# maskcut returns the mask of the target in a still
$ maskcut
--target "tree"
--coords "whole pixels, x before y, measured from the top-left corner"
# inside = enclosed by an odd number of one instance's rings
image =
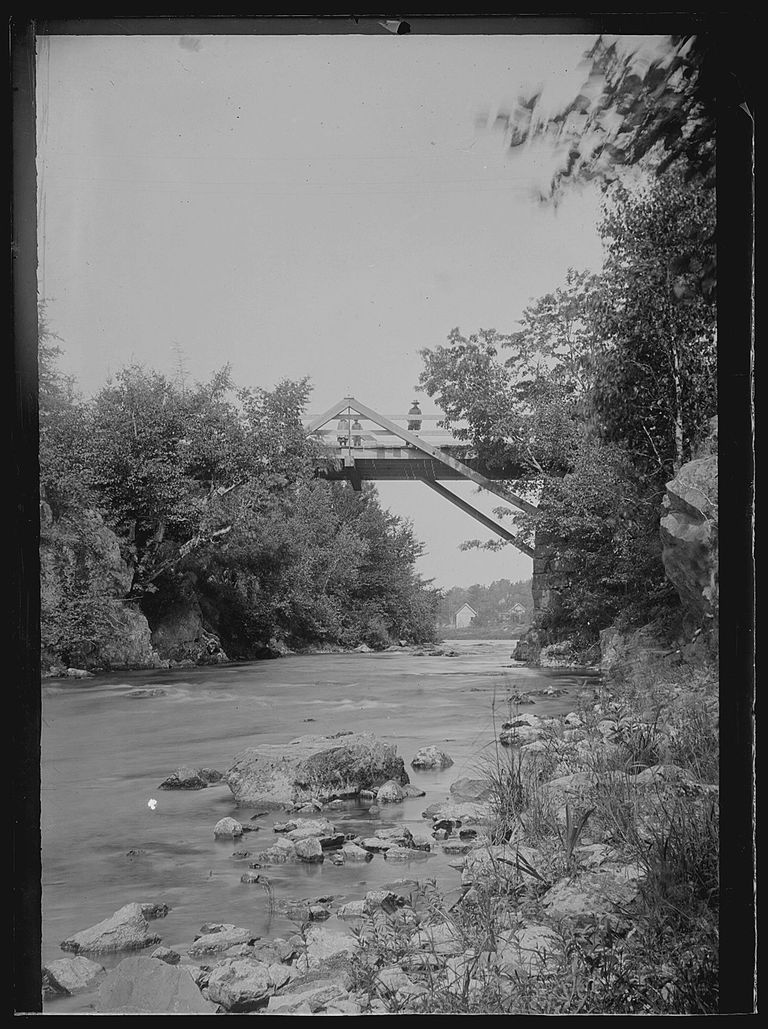
[[[216,374],[209,383],[183,389],[163,375],[136,365],[121,370],[95,397],[88,412],[89,432],[88,465],[95,495],[111,526],[124,541],[125,556],[134,567],[134,589],[139,595],[167,565],[210,528],[216,497],[247,476],[248,452],[239,414],[228,395],[231,389],[228,368]]]
[[[601,300],[594,308],[594,322],[606,345],[599,356],[591,398],[605,439],[625,442],[637,464],[663,482],[689,458],[706,433],[709,419],[716,413],[716,311],[714,298],[695,287],[703,272],[714,260],[715,197],[698,182],[685,182],[682,170],[676,168],[644,189],[632,192],[617,186],[601,229],[609,248],[601,283]]]
[[[194,387],[139,366],[124,368],[86,404],[75,395],[74,385],[55,371],[56,344],[45,336],[41,348],[42,470],[55,509],[53,519],[66,514],[46,538],[49,572],[43,636],[50,657],[97,652],[101,641],[119,630],[112,610],[124,600],[135,601],[153,628],[172,610],[189,613],[219,634],[228,655],[244,658],[257,657],[274,637],[298,646],[309,643],[384,646],[394,639],[424,641],[435,638],[435,593],[414,571],[420,548],[410,524],[382,510],[372,486],[357,493],[347,485],[314,478],[314,443],[307,439],[301,417],[310,393],[309,381],[282,381],[273,389],[233,389],[228,367]],[[130,570],[115,560],[115,536]]]
[[[621,38],[601,35],[582,58],[580,86],[554,112],[546,109],[541,91],[520,98],[511,112],[501,112],[495,121],[507,127],[507,144],[513,151],[527,143],[548,143],[555,158],[555,167],[543,199],[556,198],[568,185],[595,180],[606,186],[616,181],[622,169],[644,162],[661,176],[671,164],[684,163],[686,179],[697,178],[708,188],[714,185],[715,157],[715,85],[719,78],[711,41],[705,34]]]
[[[529,481],[536,487],[546,475],[563,475],[571,466],[579,418],[583,413],[583,402],[590,389],[596,357],[603,345],[593,326],[592,311],[598,291],[598,277],[569,268],[564,284],[525,308],[516,331],[507,335],[485,329],[464,338],[457,328],[449,334],[448,345],[420,351],[425,364],[418,385],[437,400],[446,417],[443,425],[465,420],[469,428],[454,428],[454,436],[469,440],[486,467],[510,470],[510,478]]]
[[[61,353],[60,339],[49,328],[42,306],[39,311],[38,379],[39,383],[39,448],[41,499],[49,505],[54,519],[81,509],[91,500],[90,479],[87,459],[88,447],[88,427],[83,404],[76,390],[74,380],[61,372],[58,363]]]
[[[549,581],[556,594],[538,623],[545,643],[568,637],[587,647],[597,640],[599,631],[621,617],[628,624],[644,623],[677,604],[677,595],[664,575],[658,526],[658,497],[649,491],[624,448],[613,444],[607,444],[585,434],[574,460],[573,470],[560,478],[550,479],[542,495],[536,529],[538,538],[547,542],[541,553],[548,566]]]

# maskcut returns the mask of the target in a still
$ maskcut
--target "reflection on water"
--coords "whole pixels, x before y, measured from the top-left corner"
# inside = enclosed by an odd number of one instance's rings
[[[427,796],[384,807],[379,818],[353,802],[327,814],[344,831],[373,835],[377,828],[405,823],[415,832],[424,832],[428,824],[420,815],[427,805],[445,798],[454,779],[478,774],[494,752],[494,726],[510,712],[509,695],[554,685],[569,692],[557,698],[538,697],[530,710],[543,717],[573,709],[585,677],[509,665],[510,641],[446,641],[459,656],[448,658],[400,653],[291,656],[273,661],[158,672],[136,672],[71,682],[47,681],[43,687],[42,788],[43,881],[43,964],[65,956],[59,941],[106,918],[127,902],[166,902],[173,910],[154,926],[166,945],[185,955],[203,921],[219,921],[248,926],[260,937],[294,933],[296,925],[271,911],[263,888],[239,882],[247,863],[233,858],[233,851],[259,849],[274,838],[271,826],[285,817],[280,811],[249,822],[256,809],[236,808],[228,787],[219,784],[202,791],[158,791],[159,782],[180,765],[226,769],[242,748],[259,743],[286,743],[300,735],[369,730],[397,746],[412,780]],[[330,893],[341,902],[362,897],[367,890],[395,879],[432,877],[452,889],[459,883],[450,858],[440,854],[393,865],[378,856],[364,865],[281,865],[267,869],[275,896],[296,898]],[[455,764],[446,770],[414,771],[409,764],[417,749],[430,743],[448,750]],[[259,828],[236,843],[213,839],[213,825],[228,813]],[[52,1012],[87,1011],[94,997],[83,996],[49,1004]],[[160,687],[166,694],[141,698],[129,696],[133,689]],[[124,954],[97,958],[107,968],[119,962]]]

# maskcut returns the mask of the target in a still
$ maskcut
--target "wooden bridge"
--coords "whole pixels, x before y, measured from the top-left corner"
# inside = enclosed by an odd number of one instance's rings
[[[442,485],[443,480],[469,480],[494,494],[510,505],[531,515],[539,513],[537,508],[495,480],[518,478],[520,470],[511,468],[495,472],[482,467],[467,444],[454,438],[450,432],[438,429],[426,430],[422,428],[425,420],[415,402],[407,417],[407,429],[351,397],[345,397],[305,426],[307,433],[322,445],[323,451],[317,463],[317,475],[330,480],[347,480],[359,491],[363,481],[388,480],[407,480],[420,481],[528,556],[533,556],[533,549],[513,534]],[[327,427],[337,419],[339,424]]]

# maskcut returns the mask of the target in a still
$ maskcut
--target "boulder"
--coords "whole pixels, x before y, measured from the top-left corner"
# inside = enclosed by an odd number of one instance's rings
[[[443,922],[419,929],[411,938],[411,945],[427,954],[446,955],[457,955],[462,953],[464,949],[464,943],[458,930],[451,923]]]
[[[579,873],[575,878],[562,880],[550,888],[540,900],[548,916],[555,920],[564,920],[577,925],[590,923],[595,917],[616,920],[624,917],[626,910],[639,896],[642,873],[634,866],[604,866],[598,871],[587,871]]]
[[[265,744],[241,751],[225,774],[225,778],[239,806],[255,805],[275,807],[312,802],[326,803],[332,799],[355,796],[365,789],[372,790],[392,779],[403,786],[409,782],[402,759],[397,756],[395,746],[378,741],[371,733],[348,733],[332,737],[311,735],[303,736],[286,745]]]
[[[538,631],[532,627],[527,632],[521,639],[517,641],[515,648],[511,655],[512,660],[523,662],[527,664],[537,665],[541,648],[540,635]]]
[[[230,924],[204,925],[202,933],[188,949],[189,956],[195,958],[209,957],[216,954],[221,954],[231,947],[252,941],[254,937],[251,930]]]
[[[43,968],[42,975],[43,996],[49,999],[53,997],[74,995],[94,987],[106,974],[106,969],[100,964],[82,956],[60,959],[52,962]]]
[[[583,655],[571,640],[563,640],[541,647],[538,661],[539,667],[558,668],[569,668],[578,667],[584,664]]]
[[[439,749],[435,746],[427,746],[419,749],[411,762],[411,766],[416,769],[425,769],[446,768],[453,765],[453,759],[445,752]]]
[[[395,844],[384,852],[384,856],[387,861],[410,861],[417,858],[426,856],[426,852],[416,849]]]
[[[189,664],[218,664],[228,661],[227,655],[222,648],[220,637],[207,627],[197,595],[193,576],[190,572],[180,583],[178,601],[150,614],[152,633],[152,644],[162,657],[170,661],[172,666]]]
[[[208,784],[208,780],[203,777],[200,770],[184,766],[177,769],[168,776],[158,787],[159,789],[170,790],[198,790],[207,788]]]
[[[375,984],[378,991],[395,999],[398,1004],[406,1007],[417,998],[428,992],[427,987],[416,983],[398,966],[391,966],[380,969],[376,974]]]
[[[542,784],[542,789],[552,807],[558,809],[567,804],[585,805],[593,788],[594,778],[589,772],[577,771],[551,780],[546,783]]]
[[[258,867],[263,864],[282,864],[297,860],[296,849],[296,844],[291,840],[283,837],[278,837],[269,847],[252,853],[253,861],[250,867]]]
[[[347,1009],[343,1006],[343,1002],[349,1002],[349,994],[340,984],[331,982],[319,982],[309,985],[299,992],[270,997],[265,1013],[286,1014],[347,1013]],[[359,1005],[353,1005],[357,1009],[355,1013],[360,1013]]]
[[[337,957],[347,957],[357,950],[358,944],[354,937],[345,933],[332,931],[320,926],[311,925],[304,935],[306,950],[296,961],[296,967],[298,971],[305,972],[313,966]]]
[[[295,827],[286,830],[275,826],[275,831],[284,831],[287,838],[295,842],[308,838],[315,837],[321,840],[328,839],[336,839],[336,830],[334,825],[326,819],[304,819],[295,823],[286,823]]]
[[[336,913],[338,918],[347,919],[363,918],[366,913],[364,900],[355,900],[340,906]]]
[[[471,850],[472,846],[471,842],[459,841],[447,841],[443,844],[442,849],[443,853],[453,856],[458,855],[465,855]]]
[[[324,859],[323,850],[319,840],[315,837],[306,837],[298,840],[295,845],[295,850],[298,860],[307,863],[322,863]]]
[[[461,778],[450,785],[450,795],[460,801],[486,801],[491,799],[493,795],[493,789],[487,779],[481,779]]]
[[[373,853],[383,853],[391,847],[396,845],[392,840],[379,837],[370,837],[360,840],[360,846],[364,849]]]
[[[233,958],[217,963],[210,975],[207,988],[209,998],[230,1012],[235,1013],[254,1011],[263,1006],[265,1001],[290,978],[291,971],[281,964],[271,965],[248,958]]]
[[[327,904],[318,901],[304,900],[288,900],[275,907],[293,921],[304,922],[312,921],[317,922],[326,920],[331,916],[331,911]]]
[[[532,975],[548,971],[546,966],[555,964],[562,950],[562,943],[554,930],[542,925],[529,925],[513,932],[499,934],[496,943],[496,951],[493,962],[496,967],[511,975],[519,971]]]
[[[538,716],[531,714],[521,714],[515,718],[502,724],[502,730],[499,736],[499,742],[506,746],[513,745],[519,745],[532,742],[539,739],[544,729],[542,721]]]
[[[105,953],[141,949],[161,942],[161,938],[151,931],[149,923],[142,910],[142,904],[131,903],[124,906],[108,918],[64,940],[60,945],[62,950],[78,953]]]
[[[96,511],[79,510],[76,516],[54,519],[48,516],[41,525],[40,544],[41,656],[43,667],[63,663],[86,675],[91,669],[152,668],[161,665],[160,657],[152,646],[149,626],[146,618],[135,605],[125,603],[124,598],[130,589],[134,570],[122,557],[119,539]],[[92,620],[88,641],[61,640],[56,631],[63,613],[71,612],[74,601],[73,582],[78,582],[78,594],[94,604],[99,616],[97,623]]]
[[[486,882],[490,879],[495,879],[513,886],[535,882],[535,876],[526,870],[528,865],[537,872],[543,863],[542,854],[535,848],[515,843],[488,845],[479,846],[466,855],[461,877],[463,885]]]
[[[603,843],[594,843],[575,847],[574,855],[578,865],[585,868],[596,868],[608,862],[613,862],[615,863],[619,861],[619,854],[614,848],[607,844]]]
[[[380,829],[377,835],[378,839],[387,841],[404,846],[410,846],[412,839],[412,834],[409,828],[404,825],[400,825],[385,829]]]
[[[241,823],[232,817],[224,817],[218,821],[214,827],[214,837],[218,839],[223,838],[234,838],[242,836],[243,832],[243,827]]]
[[[428,806],[422,814],[426,818],[431,818],[436,821],[445,819],[455,824],[476,824],[488,821],[492,815],[489,802],[448,800]]]
[[[341,852],[345,862],[366,862],[371,860],[373,855],[370,851],[352,842],[348,842],[342,847]]]
[[[97,1014],[214,1014],[217,1006],[203,997],[193,977],[186,968],[173,966],[150,957],[132,956],[124,959],[101,983],[96,1004]]]
[[[144,903],[140,905],[143,916],[148,920],[163,918],[167,916],[170,909],[169,905],[162,903]]]
[[[667,483],[660,524],[662,558],[667,578],[674,584],[682,603],[687,633],[703,628],[709,636],[713,636],[718,614],[718,458],[712,454],[691,461],[682,466],[674,479]]]
[[[389,780],[382,785],[378,790],[376,794],[376,799],[377,803],[395,803],[400,802],[405,799],[405,794],[399,783],[394,780]]]
[[[179,965],[182,956],[175,950],[161,946],[152,951],[150,957],[161,960],[171,965]]]

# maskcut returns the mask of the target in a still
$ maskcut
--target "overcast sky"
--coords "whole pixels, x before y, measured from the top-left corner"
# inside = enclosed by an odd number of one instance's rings
[[[49,324],[64,340],[63,368],[88,395],[131,360],[174,375],[180,346],[187,376],[202,381],[227,362],[237,385],[271,388],[279,379],[309,377],[314,388],[308,415],[320,413],[346,394],[389,416],[406,414],[421,367],[419,348],[440,346],[452,328],[512,331],[526,303],[561,284],[568,267],[599,269],[602,253],[597,231],[599,197],[590,191],[568,197],[556,210],[536,203],[532,190],[548,174],[547,154],[530,150],[510,159],[501,134],[478,127],[478,115],[491,115],[525,90],[543,84],[552,103],[572,89],[580,58],[593,37],[577,36],[55,36],[38,39],[39,294],[46,302]],[[530,577],[532,561],[510,547],[497,554],[458,551],[461,540],[493,535],[417,482],[380,484],[381,501],[396,513],[408,516],[428,549],[419,569],[443,587]],[[449,486],[490,512],[499,502],[466,483]],[[435,413],[434,401],[421,397],[424,413]]]

